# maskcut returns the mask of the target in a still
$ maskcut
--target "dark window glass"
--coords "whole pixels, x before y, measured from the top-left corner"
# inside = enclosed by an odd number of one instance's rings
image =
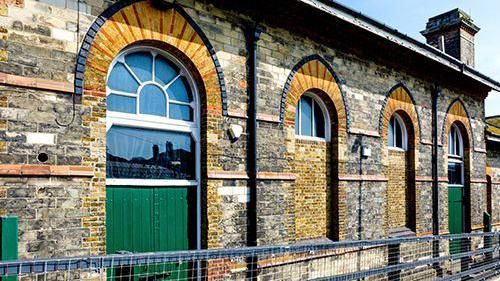
[[[312,101],[313,103],[312,98],[306,96],[301,98],[301,135],[306,136],[312,136]]]
[[[316,137],[325,138],[325,123],[322,110],[321,109],[319,105],[315,102],[314,103],[314,113],[315,131],[315,135]]]
[[[107,96],[107,110],[128,113],[136,113],[136,99],[135,97],[131,97],[112,94],[111,94]]]
[[[463,165],[462,163],[450,162],[448,164],[448,178],[449,184],[462,185],[463,185],[462,176],[462,169]]]
[[[184,133],[165,131],[114,126],[107,132],[106,157],[106,168],[107,178],[161,179],[195,179],[195,145],[189,133]]]
[[[455,135],[454,133],[455,139],[455,155],[460,155],[460,156],[462,155],[461,150],[461,145],[460,147],[461,141],[460,143],[460,138],[459,134],[455,128]]]
[[[388,144],[390,147],[394,147],[394,123],[395,119],[393,116],[390,122],[389,121],[388,136]]]
[[[156,115],[166,117],[166,98],[164,92],[158,87],[154,85],[150,84],[143,87],[140,94],[140,113],[145,114]]]
[[[396,119],[395,125],[396,147],[401,148],[403,148],[403,133],[400,122],[399,123]]]

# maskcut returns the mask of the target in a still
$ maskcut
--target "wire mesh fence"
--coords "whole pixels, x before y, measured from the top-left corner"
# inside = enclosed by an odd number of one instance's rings
[[[404,238],[380,240],[347,241],[317,244],[300,244],[284,246],[266,246],[226,249],[213,249],[188,251],[123,254],[101,256],[0,262],[0,279],[5,280],[130,280],[144,281],[148,280],[455,280],[459,279],[486,280],[500,274],[500,233],[472,233],[467,234]]]

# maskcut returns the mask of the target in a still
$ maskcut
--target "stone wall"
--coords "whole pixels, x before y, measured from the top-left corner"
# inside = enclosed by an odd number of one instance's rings
[[[277,26],[264,24],[265,30],[258,44],[257,60],[258,124],[257,140],[258,170],[257,204],[258,220],[258,245],[293,243],[298,240],[327,236],[337,239],[370,239],[387,237],[387,197],[390,179],[385,175],[388,167],[387,144],[380,127],[388,94],[396,85],[404,85],[415,104],[405,108],[412,117],[418,138],[415,144],[416,210],[416,235],[427,235],[432,231],[431,181],[431,90],[437,81],[427,79],[423,69],[414,69],[411,62],[401,62],[397,68],[366,56],[363,51],[342,49]],[[41,172],[39,166],[4,166],[0,171],[9,175],[0,186],[0,213],[21,216],[20,255],[25,257],[105,253],[105,171],[106,103],[105,78],[109,64],[117,53],[130,42],[108,40],[101,32],[94,41],[84,75],[84,93],[76,99],[75,118],[69,127],[59,126],[55,120],[65,123],[71,121],[73,110],[71,94],[76,46],[75,11],[26,0],[3,6],[0,17],[0,73],[12,75],[0,81],[0,164],[39,164],[36,159],[40,152],[46,152],[49,158]],[[247,245],[248,177],[247,172],[247,51],[244,31],[249,16],[199,1],[183,0],[177,2],[210,42],[220,65],[216,68],[208,49],[193,57],[194,50],[178,33],[151,34],[156,44],[178,55],[196,72],[202,95],[202,238],[204,247],[236,247]],[[446,128],[453,115],[467,123],[470,137],[472,205],[472,228],[482,228],[482,211],[486,209],[485,152],[482,96],[443,81],[439,107],[439,126],[440,227],[442,234],[448,231],[446,147]],[[334,122],[330,152],[326,143],[310,143],[297,140],[294,135],[294,105],[302,93],[311,89],[324,100]],[[89,1],[90,14],[81,14],[80,42],[94,18],[109,6],[111,2]],[[242,125],[244,134],[235,143],[226,132],[231,124]],[[226,100],[222,98],[220,80],[215,79],[217,71],[223,72]],[[360,157],[360,144],[372,149],[372,157]],[[458,98],[466,113],[449,109]],[[55,218],[54,224],[30,224],[31,220],[49,220]],[[182,43],[172,45],[170,41],[156,42],[168,35]],[[59,235],[64,228],[73,233],[70,241]],[[45,193],[46,186],[53,186],[58,193]],[[37,207],[25,211],[28,201]],[[284,89],[288,78],[292,83],[288,90]],[[106,49],[111,55],[105,55],[98,47]],[[331,153],[335,161],[327,161]],[[186,46],[181,50],[174,46]]]

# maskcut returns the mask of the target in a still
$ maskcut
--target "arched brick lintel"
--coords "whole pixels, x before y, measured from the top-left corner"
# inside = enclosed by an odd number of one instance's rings
[[[331,100],[334,104],[338,123],[338,129],[349,133],[349,110],[346,101],[345,94],[340,86],[341,82],[333,69],[323,57],[316,55],[306,56],[293,67],[285,83],[282,93],[280,105],[280,120],[282,124],[295,122],[295,114],[296,106],[300,97],[304,92],[312,90],[324,92]]]
[[[441,143],[444,147],[448,145],[448,134],[452,124],[456,122],[460,122],[466,130],[467,134],[468,142],[471,150],[474,148],[474,140],[473,135],[472,128],[469,115],[464,103],[460,98],[455,98],[450,104],[447,109],[442,128],[441,139]]]
[[[217,114],[227,115],[227,99],[225,82],[221,67],[213,47],[201,29],[186,12],[183,8],[175,3],[161,9],[154,8],[150,1],[136,0],[123,0],[115,3],[96,18],[85,36],[80,49],[75,70],[74,89],[76,94],[82,94],[84,90],[93,90],[104,91],[107,71],[111,62],[121,50],[135,42],[150,40],[163,42],[171,45],[186,55],[194,64],[202,77],[206,94],[207,110]]]
[[[391,88],[388,92],[385,99],[380,113],[379,124],[379,133],[385,141],[387,139],[389,122],[394,113],[398,111],[404,111],[409,118],[413,126],[413,130],[415,134],[415,143],[421,141],[421,130],[420,119],[418,113],[416,109],[416,103],[410,91],[402,81]]]

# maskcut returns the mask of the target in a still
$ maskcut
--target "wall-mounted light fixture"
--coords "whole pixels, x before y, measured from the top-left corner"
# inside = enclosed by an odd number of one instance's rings
[[[232,141],[235,141],[239,139],[243,131],[243,130],[242,126],[235,124],[231,124],[228,131],[229,131],[229,134]]]

